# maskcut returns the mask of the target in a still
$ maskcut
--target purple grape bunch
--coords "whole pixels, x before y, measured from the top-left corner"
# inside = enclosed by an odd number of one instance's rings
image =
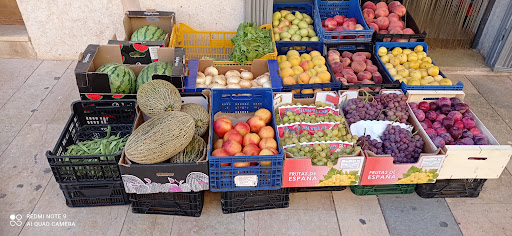
[[[348,123],[351,124],[363,120],[382,120],[395,121],[403,123],[407,123],[409,116],[407,104],[407,98],[404,94],[387,93],[385,94],[378,94],[373,97],[373,101],[369,101],[368,99],[358,99],[356,98],[348,100],[346,105],[343,110]]]
[[[381,139],[384,144],[384,152],[391,155],[394,159],[394,163],[414,163],[418,160],[421,153],[423,149],[424,143],[423,139],[417,134],[412,135],[411,132],[406,129],[396,126],[389,125],[381,137]]]
[[[360,146],[362,150],[366,151],[370,151],[376,154],[377,155],[381,155],[385,154],[383,151],[383,143],[378,141],[378,140],[373,139],[372,140],[370,135],[366,135],[366,136],[360,136],[357,142],[357,146]]]

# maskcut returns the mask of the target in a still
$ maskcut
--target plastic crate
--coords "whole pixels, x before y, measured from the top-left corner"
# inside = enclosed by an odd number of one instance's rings
[[[66,200],[66,205],[70,207],[80,207],[101,206],[120,205],[124,205],[129,203],[128,197],[125,191],[124,186],[122,181],[104,181],[102,182],[97,182],[66,184],[60,184],[60,187]]]
[[[418,184],[416,187],[416,192],[420,197],[425,198],[458,198],[462,197],[467,198],[474,198],[478,197],[487,179],[451,179],[449,180],[438,180],[434,183],[430,184]]]
[[[199,59],[206,57],[227,60],[225,61],[216,61],[215,63],[219,65],[239,65],[239,63],[232,61],[228,61],[233,50],[234,45],[231,40],[232,37],[236,35],[237,31],[198,31],[183,23],[180,23],[179,26],[174,25],[169,47],[184,47],[186,51],[185,57],[187,60],[192,59]],[[274,44],[274,52],[265,55],[258,59],[277,59],[277,50],[275,44],[274,34],[271,33]],[[272,25],[266,24],[260,27],[268,30],[272,30]]]
[[[131,202],[132,212],[140,214],[157,214],[174,215],[185,216],[200,217],[204,203],[204,191],[199,192],[185,193],[166,193],[144,194],[129,194],[129,199]]]
[[[217,157],[211,155],[214,143],[213,139],[214,135],[213,127],[210,125],[210,148],[208,153],[210,180],[210,191],[240,191],[280,189],[281,186],[284,152],[280,144],[279,139],[276,139],[279,155],[257,156],[239,156]],[[270,126],[272,126],[276,132],[275,137],[278,137],[273,106],[273,94],[271,89],[212,89],[211,96],[212,105],[211,118],[213,123],[215,115],[219,112],[228,113],[247,113],[254,112],[261,108],[268,109],[272,114],[272,120]],[[242,178],[257,178],[256,186],[235,186],[235,177]],[[242,162],[256,163],[256,166],[242,167],[234,167],[233,163]],[[261,162],[271,162],[271,165],[261,165]],[[222,166],[223,163],[228,163],[229,166]]]
[[[417,40],[412,42],[424,42],[427,34],[426,31],[421,32],[417,24],[413,18],[409,13],[409,11],[406,11],[406,15],[402,17],[402,19],[405,23],[406,27],[411,29],[417,34],[380,34],[377,32],[374,33],[373,40],[375,42],[383,42],[385,38],[390,40],[390,41],[394,39],[405,39],[412,40],[410,39]],[[369,1],[374,2],[372,3],[384,2],[388,2],[389,5],[389,1],[373,0],[361,0],[361,1],[360,5],[362,10],[362,8],[363,4]],[[403,3],[403,1],[399,0],[399,2]]]
[[[337,50],[341,53],[344,51],[348,51],[352,53],[359,52],[370,52],[372,55],[370,59],[374,65],[378,67],[378,71],[382,76],[383,82],[382,84],[374,84],[370,85],[364,84],[345,84],[341,83],[341,90],[352,90],[356,89],[357,90],[362,88],[371,87],[375,87],[383,89],[399,89],[401,84],[397,81],[393,81],[383,69],[383,68],[378,66],[380,63],[373,51],[373,44],[369,43],[354,43],[352,44],[325,44],[326,52],[332,49]]]
[[[419,45],[423,46],[424,50],[428,56],[428,46],[426,43],[422,42],[397,43],[392,42],[376,42],[374,51],[376,56],[379,61],[379,65],[386,73],[388,77],[394,80],[380,58],[377,53],[380,47],[384,47],[389,50],[396,47],[407,48],[412,49]],[[401,88],[406,95],[407,90],[457,90],[462,91],[464,86],[463,83],[459,81],[457,84],[449,86],[447,85],[434,86],[414,85],[407,85],[402,82],[401,84]],[[446,77],[440,70],[440,74],[443,78],[447,78]]]
[[[315,0],[315,12],[314,23],[315,29],[318,29],[319,33],[319,38],[325,43],[354,42],[372,42],[373,28],[369,28],[364,18],[363,17],[361,9],[359,5],[359,0],[330,1],[326,0]],[[364,30],[336,31],[325,31],[320,21],[336,16],[337,15],[346,15],[349,19],[353,17],[357,19],[357,22],[363,26]],[[341,36],[346,37],[352,37],[349,39],[346,38],[340,39]]]
[[[200,92],[203,90],[209,88],[196,88],[196,80],[199,68],[199,59],[192,59],[188,61],[188,66],[189,74],[185,80],[185,92]],[[273,92],[282,92],[282,82],[281,78],[278,73],[279,67],[277,60],[269,59],[271,60],[267,60],[272,86]],[[218,61],[214,61],[213,66],[229,66],[228,64],[222,63]],[[244,66],[249,66],[253,63],[248,63]],[[240,64],[236,64],[236,66],[240,66]]]
[[[280,40],[276,41],[276,45],[278,56],[287,53],[284,51],[292,50],[296,50],[300,53],[304,53],[308,50],[316,50],[322,52],[323,48],[323,43],[321,40],[317,42],[311,41],[284,41]],[[284,10],[288,10],[293,13],[295,11],[299,11],[299,12],[308,14],[314,20],[314,6],[312,3],[302,2],[297,2],[295,3],[274,3],[273,8],[273,12]],[[320,40],[320,31],[315,27],[315,32]]]
[[[361,196],[372,195],[395,194],[410,194],[414,192],[415,190],[416,184],[392,184],[390,185],[361,185],[351,186],[350,188],[352,192],[356,195]]]
[[[53,151],[47,151],[46,156],[55,178],[58,183],[73,183],[97,181],[120,181],[121,178],[118,166],[118,162],[121,156],[122,152],[116,154],[108,155],[64,156],[68,146],[84,141],[90,140],[96,138],[102,138],[106,136],[109,124],[111,128],[111,135],[118,135],[125,136],[131,134],[136,115],[136,100],[100,100],[98,101],[77,101],[72,104],[72,113]]]
[[[274,190],[246,191],[228,192],[221,192],[221,204],[223,213],[226,214],[242,212],[249,211],[270,209],[283,208],[287,208],[289,205],[289,189],[283,188],[284,189]]]
[[[290,192],[292,193],[303,192],[308,192],[327,191],[342,191],[346,189],[346,186],[327,186],[325,187],[296,187],[290,188]]]

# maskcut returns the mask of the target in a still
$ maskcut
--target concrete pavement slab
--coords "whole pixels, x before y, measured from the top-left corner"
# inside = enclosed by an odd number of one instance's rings
[[[460,229],[465,236],[479,236],[486,235],[490,236],[499,235],[511,235],[512,229],[511,218],[512,220],[512,204],[478,204],[456,203],[450,203],[450,208],[456,220],[459,224]]]
[[[310,192],[290,193],[290,205],[288,209],[293,210],[322,210],[329,211],[334,210],[333,195],[330,191],[321,191],[317,192]]]
[[[173,225],[174,216],[167,215],[145,214],[138,214],[132,213],[131,209],[128,209],[126,217],[122,225],[121,236],[131,236],[136,235],[145,236],[170,235]]]

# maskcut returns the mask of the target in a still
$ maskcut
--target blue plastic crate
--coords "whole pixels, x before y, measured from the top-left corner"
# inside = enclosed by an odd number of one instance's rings
[[[321,52],[323,49],[323,43],[320,37],[320,31],[316,28],[315,24],[312,25],[315,26],[315,31],[320,40],[320,41],[316,42],[308,41],[276,41],[276,46],[278,54],[285,54],[288,50],[292,49],[296,50],[300,53],[304,53],[308,50],[316,50]],[[288,10],[293,13],[297,11],[308,14],[315,22],[314,11],[314,6],[312,3],[302,2],[297,3],[273,3],[273,12],[284,10]]]
[[[199,59],[190,59],[188,62],[189,75],[185,77],[184,88],[185,86],[184,92],[200,92],[203,90],[209,88],[196,88],[196,79],[198,71],[199,63]],[[278,73],[279,67],[277,60],[267,60],[272,86],[272,92],[282,92],[282,82],[281,78]],[[215,66],[223,66],[223,64]]]
[[[413,49],[419,45],[423,46],[425,52],[428,53],[428,45],[423,42],[410,42],[406,43],[386,42],[376,42],[374,50],[376,56],[379,61],[379,65],[383,68],[387,75],[394,81],[393,77],[391,76],[389,72],[380,58],[377,54],[379,48],[384,47],[389,50],[396,47],[400,47],[406,49]],[[462,82],[459,81],[457,84],[449,86],[447,85],[434,86],[414,85],[406,85],[403,81],[401,84],[401,88],[405,95],[407,92],[407,90],[453,90],[462,91],[464,86]],[[440,70],[440,74],[443,78],[447,78],[446,77]]]
[[[279,155],[257,156],[236,156],[220,157],[210,156],[213,149],[215,133],[211,124],[210,129],[210,148],[208,153],[210,180],[210,191],[240,191],[281,189],[281,184],[284,152],[277,138]],[[275,129],[275,137],[278,137],[273,106],[273,93],[271,89],[265,89],[259,88],[257,89],[212,89],[211,96],[212,105],[211,120],[214,121],[214,117],[218,112],[229,113],[247,113],[254,112],[261,108],[265,108],[272,112],[272,120],[270,125]],[[236,187],[234,179],[237,176],[245,176],[257,176],[257,185],[253,187],[244,186]],[[239,162],[248,162],[257,163],[257,166],[241,167],[234,167],[233,164]],[[262,162],[271,162],[271,165],[261,165]],[[230,166],[222,166],[221,163],[228,163]]]
[[[373,28],[369,28],[364,18],[363,17],[361,9],[359,5],[359,0],[330,1],[326,0],[315,0],[315,16],[314,20],[315,28],[319,30],[320,34],[319,35],[320,39],[325,43],[355,42],[371,42],[373,34]],[[357,19],[357,22],[363,26],[364,30],[340,31],[325,31],[321,23],[322,20],[336,16],[337,15],[345,15],[349,18],[353,17]],[[352,39],[340,39],[341,36],[346,37],[356,37]]]

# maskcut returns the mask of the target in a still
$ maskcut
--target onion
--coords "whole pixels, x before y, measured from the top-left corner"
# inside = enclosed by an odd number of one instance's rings
[[[264,74],[265,75],[260,76],[256,79],[258,84],[258,85],[262,85],[266,82],[269,82],[270,81],[270,77],[268,75]]]
[[[252,80],[251,83],[252,87],[256,87],[260,85],[256,82],[258,81]]]
[[[207,86],[205,84],[199,83],[197,85],[196,83],[196,88],[207,88]]]
[[[225,73],[226,78],[227,77],[231,77],[234,76],[239,77],[241,76],[240,72],[236,70],[231,70]]]
[[[204,77],[196,77],[196,84],[205,84],[206,80],[206,78]]]
[[[213,79],[213,77],[211,76],[206,76],[205,79],[205,85],[210,85],[212,83]]]
[[[272,85],[270,81],[268,81],[262,84],[263,89],[264,88],[272,88]]]
[[[204,74],[207,76],[209,75],[213,76],[218,75],[218,71],[215,67],[211,66],[209,68],[208,66],[205,70]]]
[[[213,77],[213,82],[218,84],[225,85],[226,85],[226,80],[220,76],[218,75],[217,75]]]
[[[233,77],[228,77],[227,80],[227,84],[239,84],[241,79],[239,77],[231,76]]]
[[[241,87],[242,88],[251,88],[252,86],[252,84],[250,80],[241,80],[239,84]]]
[[[216,84],[212,84],[214,85],[210,87],[213,89],[216,88],[226,88],[226,86],[224,85],[215,83]]]
[[[243,71],[242,73],[241,71],[241,78],[245,80],[252,80],[253,78],[253,74],[251,72],[247,71]]]
[[[228,83],[227,88],[238,88],[238,89],[242,87],[238,84],[229,84]]]
[[[205,77],[204,73],[203,73],[199,71],[197,73],[197,78],[203,77],[204,78]]]

